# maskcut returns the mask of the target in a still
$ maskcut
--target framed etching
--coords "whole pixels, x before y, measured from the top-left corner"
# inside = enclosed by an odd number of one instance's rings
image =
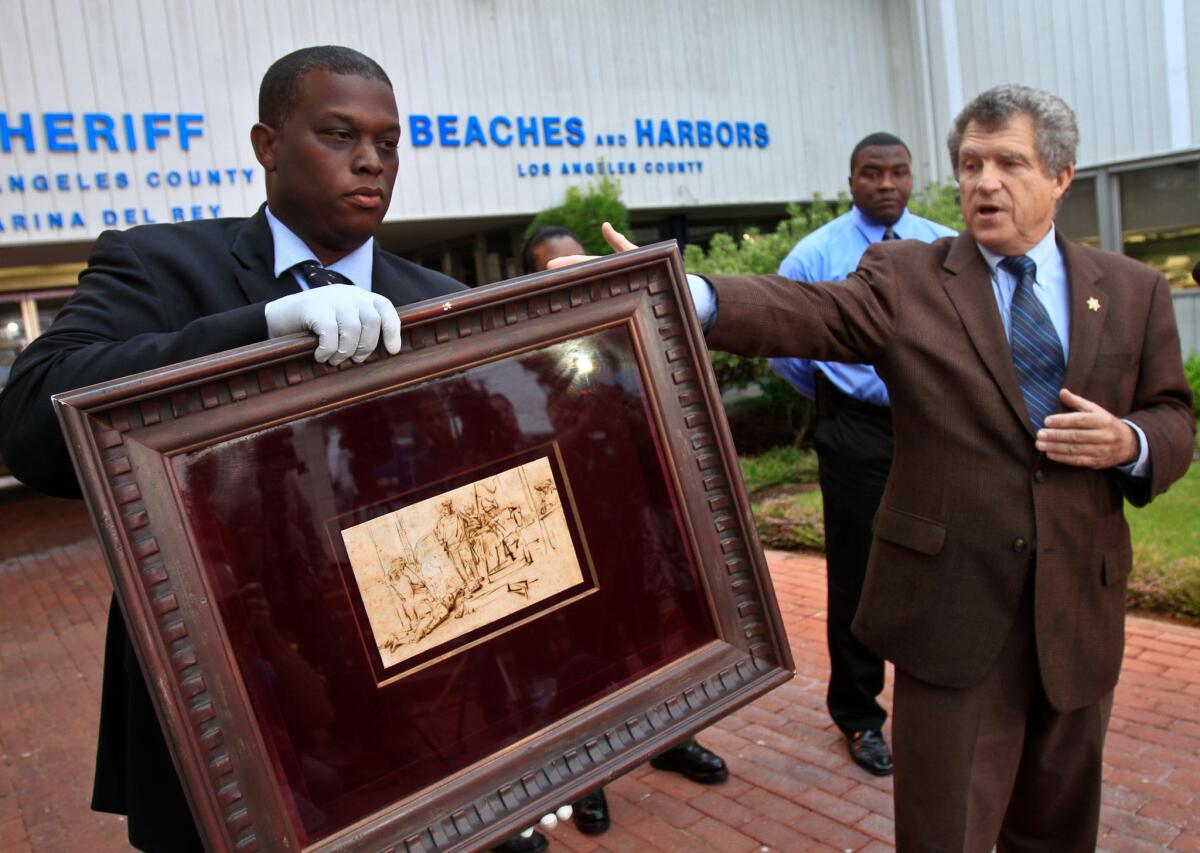
[[[314,363],[307,335],[271,341],[57,396],[56,401],[125,619],[202,836],[210,849],[471,851],[494,844],[792,677],[792,661],[677,251],[662,244],[413,306],[403,316],[403,350],[334,368]]]
[[[386,504],[399,508],[381,513],[378,506],[334,519],[337,538],[330,545],[348,579],[368,657],[381,684],[489,637],[597,590],[596,576],[587,553],[573,498],[567,488],[556,445],[535,452],[530,461],[502,460],[492,473],[471,472],[471,480],[455,487],[443,481],[413,493],[393,496]]]

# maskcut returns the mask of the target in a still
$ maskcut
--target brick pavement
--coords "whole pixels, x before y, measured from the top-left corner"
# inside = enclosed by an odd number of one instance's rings
[[[641,767],[608,787],[614,822],[609,833],[592,840],[563,825],[550,832],[554,849],[576,851],[716,851],[890,850],[892,834],[891,782],[867,776],[849,762],[840,738],[825,715],[824,591],[823,562],[812,557],[770,552],[769,561],[798,669],[797,679],[704,732],[700,739],[728,759],[733,778],[717,788],[693,785],[677,776]],[[113,851],[126,849],[122,819],[88,811],[104,626],[110,585],[80,504],[33,497],[21,490],[0,491],[0,805],[0,851]],[[1200,629],[1131,617],[1124,673],[1117,694],[1106,754],[1101,849],[1116,851],[1200,850]]]

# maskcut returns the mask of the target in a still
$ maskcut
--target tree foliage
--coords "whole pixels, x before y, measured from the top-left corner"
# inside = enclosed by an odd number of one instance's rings
[[[524,239],[528,238],[538,230],[547,226],[560,226],[571,230],[579,239],[587,254],[604,255],[612,251],[601,235],[601,225],[606,221],[623,234],[628,234],[630,229],[628,211],[620,199],[620,185],[609,176],[601,176],[597,181],[584,188],[572,186],[567,189],[564,202],[558,206],[544,210],[538,214],[526,229]]]
[[[961,211],[957,186],[953,182],[949,181],[941,184],[928,184],[925,189],[911,197],[908,207],[912,213],[958,231],[962,231],[965,226]]]
[[[724,232],[714,236],[707,251],[696,245],[689,245],[684,252],[685,267],[690,272],[702,275],[749,274],[775,273],[784,258],[801,238],[845,212],[850,206],[844,197],[834,203],[818,199],[811,204],[803,206],[792,204],[787,207],[788,215],[773,232],[764,234],[755,229],[748,230],[738,241]]]

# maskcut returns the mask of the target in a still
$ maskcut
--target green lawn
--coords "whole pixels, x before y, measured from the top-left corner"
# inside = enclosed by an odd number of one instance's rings
[[[1139,509],[1127,505],[1126,515],[1135,543],[1140,546],[1152,546],[1161,551],[1161,556],[1166,559],[1177,560],[1200,555],[1200,465],[1194,464],[1183,478],[1172,485],[1166,494],[1160,496],[1147,506]]]
[[[817,464],[814,451],[792,447],[779,447],[758,456],[742,456],[739,461],[750,498],[760,539],[765,547],[789,550],[824,550],[824,534],[820,491],[816,488]]]
[[[819,489],[796,493],[783,493],[760,500],[752,500],[752,511],[757,523],[758,533],[764,547],[788,550],[824,550],[824,532],[821,496]]]
[[[817,479],[817,463],[815,453],[810,450],[801,450],[795,447],[786,446],[775,448],[768,452],[758,456],[744,456],[739,459],[744,480],[751,495],[778,485],[815,483]]]
[[[1200,463],[1196,463],[1165,495],[1157,497],[1148,507],[1137,509],[1127,506],[1126,513],[1134,545],[1134,566],[1130,582],[1129,598],[1132,605],[1174,615],[1194,621],[1200,621]]]

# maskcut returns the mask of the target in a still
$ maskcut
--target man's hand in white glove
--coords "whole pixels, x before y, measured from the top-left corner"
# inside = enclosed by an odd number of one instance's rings
[[[316,361],[336,366],[349,357],[359,364],[375,350],[382,332],[384,346],[391,355],[397,353],[401,346],[400,321],[395,307],[384,297],[348,284],[330,284],[273,300],[265,305],[265,312],[269,337],[273,338],[302,331],[310,331],[319,338],[314,355]]]

